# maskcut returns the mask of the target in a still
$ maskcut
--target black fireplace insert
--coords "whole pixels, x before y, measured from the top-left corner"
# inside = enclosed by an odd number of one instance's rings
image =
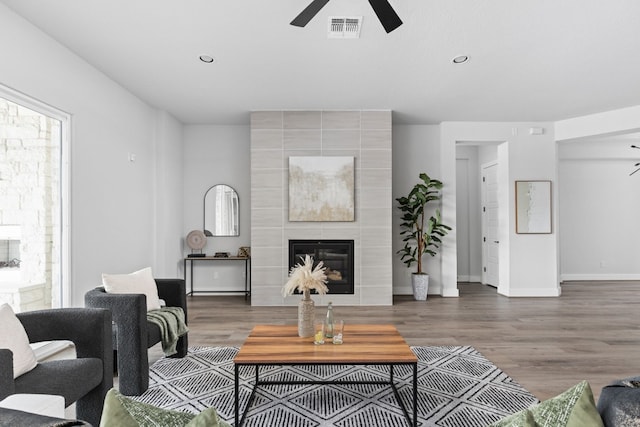
[[[354,294],[354,240],[289,240],[289,270],[297,264],[303,263],[306,255],[313,257],[314,261],[314,268],[321,260],[326,268],[325,272],[328,280],[327,286],[329,289],[329,294]]]

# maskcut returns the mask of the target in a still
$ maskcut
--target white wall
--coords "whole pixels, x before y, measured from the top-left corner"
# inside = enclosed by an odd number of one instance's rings
[[[582,141],[559,144],[559,197],[561,202],[560,219],[560,264],[562,280],[640,280],[640,252],[636,249],[640,238],[639,222],[640,200],[637,196],[640,185],[640,173],[629,176],[640,156],[640,150],[630,148],[631,144],[640,145],[640,139],[621,139],[614,137],[607,137],[594,141]]]
[[[497,144],[485,144],[478,147],[479,151],[478,152],[478,161],[480,165],[489,163],[496,162],[498,158],[497,149]]]
[[[204,252],[211,255],[217,252],[229,252],[235,256],[240,246],[251,246],[251,228],[250,219],[251,215],[250,168],[250,126],[185,125],[184,130],[184,155],[183,159],[184,173],[184,222],[182,228],[182,236],[186,236],[192,230],[202,230],[204,226],[204,195],[211,186],[218,184],[225,184],[234,188],[238,194],[240,210],[240,237],[209,237]],[[194,272],[194,289],[198,291],[215,290],[244,290],[244,263],[228,261],[197,262]],[[190,251],[183,238],[181,258],[187,255]]]
[[[510,296],[560,296],[558,269],[558,207],[557,190],[558,186],[557,171],[557,155],[552,123],[524,123],[516,126],[517,135],[508,140],[508,180],[509,238],[508,257],[503,257],[502,236],[499,240],[501,245],[500,260],[509,258],[509,273],[507,286],[503,287],[501,274],[498,292]],[[550,180],[552,187],[552,234],[515,234],[515,184],[516,180]],[[541,135],[529,135],[529,128],[542,127],[545,133]]]
[[[71,268],[70,279],[71,305],[82,306],[85,292],[101,283],[100,276],[101,272],[124,273],[151,265],[163,257],[154,257],[154,244],[159,241],[154,225],[156,203],[155,192],[156,142],[164,139],[157,132],[168,127],[175,134],[178,124],[157,127],[156,111],[0,3],[0,49],[2,60],[0,83],[62,110],[72,114],[71,145]],[[163,205],[175,212],[166,217],[179,218],[180,201],[173,190],[163,194]],[[164,162],[168,174],[173,175],[179,166],[172,162]],[[136,154],[135,163],[128,160],[128,153]]]
[[[559,121],[554,123],[554,130],[557,141],[563,141],[580,140],[597,136],[626,134],[640,131],[640,105],[636,106],[603,112],[575,118]]]
[[[393,130],[392,196],[393,200],[392,234],[393,262],[393,293],[399,295],[412,295],[411,282],[411,273],[415,272],[415,263],[410,270],[402,261],[396,252],[404,246],[399,233],[401,213],[397,207],[396,199],[407,195],[414,185],[419,182],[419,174],[424,172],[433,178],[442,180],[440,165],[440,149],[439,145],[440,129],[438,125],[394,125]],[[440,256],[433,257],[425,256],[425,265],[422,269],[430,275],[429,293],[439,294],[441,290],[440,269]],[[450,182],[443,180],[443,192],[450,192],[454,190]],[[431,209],[439,207],[434,204]]]
[[[183,194],[184,190],[183,179],[183,127],[181,123],[164,111],[157,111],[156,120],[155,155],[156,159],[155,168],[154,192],[155,196],[154,222],[155,240],[153,247],[155,255],[154,260],[154,273],[156,277],[181,277],[181,267],[183,232]]]
[[[638,145],[637,133],[640,129],[640,106],[636,106],[555,122],[555,133],[559,146],[560,205],[561,249],[561,277],[565,280],[600,279],[638,279],[640,275],[637,250],[639,228],[637,219],[640,208],[637,197],[640,173],[629,177],[634,165],[640,158],[640,151],[628,147],[632,144]]]

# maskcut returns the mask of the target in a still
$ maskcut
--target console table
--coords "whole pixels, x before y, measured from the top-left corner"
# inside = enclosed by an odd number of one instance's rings
[[[184,280],[187,281],[187,263],[190,263],[190,291],[186,294],[192,296],[196,293],[243,293],[245,296],[245,301],[251,294],[250,265],[250,257],[237,257],[239,256],[221,257],[206,256],[204,257],[188,257],[184,258]],[[220,262],[244,262],[245,274],[245,285],[244,290],[218,290],[194,291],[193,284],[193,272],[194,264],[199,262],[207,262],[211,263]]]

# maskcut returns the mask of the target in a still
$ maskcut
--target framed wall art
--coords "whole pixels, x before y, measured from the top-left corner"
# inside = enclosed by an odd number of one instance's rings
[[[338,221],[346,222],[355,220],[355,175],[354,157],[338,156],[321,156],[297,157],[291,156],[289,160],[289,221]]]
[[[516,201],[516,233],[521,234],[550,234],[552,231],[552,208],[551,181],[515,181]]]

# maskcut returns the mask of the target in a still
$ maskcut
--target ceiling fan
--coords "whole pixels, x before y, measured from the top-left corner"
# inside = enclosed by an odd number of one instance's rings
[[[403,23],[387,0],[368,0],[386,32],[389,33],[399,27]],[[290,24],[295,26],[302,27],[306,26],[311,19],[327,4],[329,0],[313,0]]]

